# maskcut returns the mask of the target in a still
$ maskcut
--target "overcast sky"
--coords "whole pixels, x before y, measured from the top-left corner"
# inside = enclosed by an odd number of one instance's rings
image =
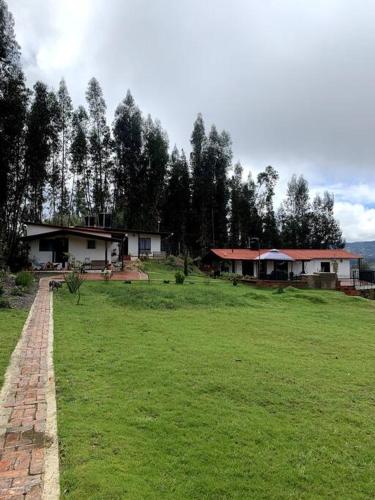
[[[103,86],[110,122],[116,106],[130,88],[142,111],[160,119],[169,136],[170,144],[188,149],[192,125],[198,112],[202,112],[207,128],[213,123],[232,134],[234,160],[240,160],[246,170],[257,172],[270,164],[278,170],[283,180],[277,194],[278,202],[284,194],[286,182],[292,173],[302,173],[308,180],[313,191],[332,190],[336,197],[336,213],[347,241],[375,239],[375,0],[54,0],[8,0],[9,9],[15,17],[17,38],[22,48],[25,69],[30,86],[39,78],[56,88],[61,77],[66,79],[74,104],[82,104],[88,80],[95,75]]]

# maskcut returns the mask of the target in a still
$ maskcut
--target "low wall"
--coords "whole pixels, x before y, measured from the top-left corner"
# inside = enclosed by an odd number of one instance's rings
[[[334,273],[314,273],[314,274],[306,276],[307,283],[309,288],[320,289],[337,290],[337,275]]]
[[[260,287],[273,288],[282,288],[291,287],[304,289],[308,287],[307,281],[302,280],[298,281],[274,280],[259,280],[241,279],[241,283]]]

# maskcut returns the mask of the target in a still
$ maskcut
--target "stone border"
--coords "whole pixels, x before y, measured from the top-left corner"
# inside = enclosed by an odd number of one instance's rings
[[[56,395],[53,357],[54,337],[53,308],[53,291],[50,294],[50,313],[49,330],[48,353],[48,381],[46,398],[47,402],[46,434],[51,441],[51,445],[45,449],[45,462],[44,467],[43,490],[42,498],[46,500],[55,500],[59,499],[60,495],[59,466],[58,440],[57,427],[57,416]]]

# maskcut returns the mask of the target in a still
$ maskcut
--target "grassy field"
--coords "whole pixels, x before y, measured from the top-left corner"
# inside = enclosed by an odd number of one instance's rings
[[[2,387],[5,371],[9,363],[10,356],[16,345],[22,330],[23,325],[26,319],[28,311],[25,309],[0,309],[0,388]]]
[[[167,284],[86,282],[82,289],[81,306],[64,289],[55,294],[55,368],[57,377],[58,425],[60,440],[62,498],[131,499],[330,498],[373,498],[375,493],[375,361],[374,302],[353,298],[334,292],[288,290],[284,293],[267,290],[256,290],[244,285],[236,287],[221,281],[208,282],[198,277],[201,284]],[[152,272],[163,274],[163,269],[153,267]]]
[[[155,283],[160,282],[164,282],[164,280],[168,280],[171,282],[175,282],[175,274],[178,269],[183,273],[183,268],[182,263],[179,269],[174,265],[170,265],[155,261],[150,260],[144,262],[143,266],[146,273],[148,274],[151,281]],[[206,283],[210,280],[205,274],[199,271],[199,269],[194,266],[191,266],[189,274],[186,278],[186,283]]]

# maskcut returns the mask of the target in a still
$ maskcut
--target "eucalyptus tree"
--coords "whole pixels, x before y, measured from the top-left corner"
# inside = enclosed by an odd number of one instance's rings
[[[59,111],[58,118],[58,127],[60,138],[59,184],[58,203],[58,217],[61,225],[69,219],[69,210],[70,200],[67,183],[69,176],[69,157],[71,140],[72,114],[73,110],[72,103],[64,78],[60,82],[57,97]]]
[[[88,134],[88,116],[84,106],[80,106],[73,112],[72,125],[72,139],[70,149],[72,180],[72,189],[71,206],[70,211],[80,218],[85,215],[92,213],[91,188],[91,172],[88,160],[89,155]]]
[[[20,222],[24,205],[24,197],[27,186],[27,179],[24,161],[25,131],[26,114],[29,94],[26,88],[24,75],[20,63],[20,49],[15,38],[13,18],[4,0],[0,0],[0,174],[1,178],[0,187],[0,254],[9,259],[16,255],[16,246]]]
[[[143,126],[143,121],[141,112],[135,102],[129,90],[126,97],[118,106],[115,112],[115,116],[113,128],[115,155],[114,174],[114,208],[116,220],[119,224],[126,224],[128,227],[137,228],[140,221],[139,212],[139,206],[142,202],[143,190],[142,184],[140,180],[143,167],[142,160]]]
[[[310,225],[312,217],[309,196],[309,189],[307,181],[302,175],[298,177],[293,175],[288,184],[286,196],[279,211],[278,215],[283,247],[300,248],[305,248],[309,246],[311,229]]]
[[[92,190],[93,206],[96,212],[103,212],[109,208],[110,200],[110,191],[112,160],[111,156],[112,150],[112,144],[110,130],[106,122],[106,105],[101,87],[97,79],[93,78],[89,81],[86,94],[86,98],[88,105],[89,114],[88,147],[90,159],[92,176]]]
[[[275,193],[275,187],[279,177],[278,172],[271,166],[267,166],[264,171],[259,173],[257,179],[258,197],[257,208],[262,221],[262,227],[261,242],[264,247],[271,247],[278,246],[279,242],[279,236],[273,202]]]
[[[174,252],[179,254],[188,252],[189,247],[189,236],[188,232],[191,215],[191,182],[188,163],[184,151],[180,153],[175,145],[170,157],[165,198],[165,204],[163,208],[163,227],[170,232],[171,247]]]
[[[35,221],[42,221],[43,208],[48,177],[48,164],[51,153],[51,112],[49,104],[49,96],[47,86],[41,82],[37,82],[34,86],[34,93],[29,112],[26,121],[27,125],[25,155],[25,164],[28,184],[27,195],[28,204],[27,205],[28,219]]]

